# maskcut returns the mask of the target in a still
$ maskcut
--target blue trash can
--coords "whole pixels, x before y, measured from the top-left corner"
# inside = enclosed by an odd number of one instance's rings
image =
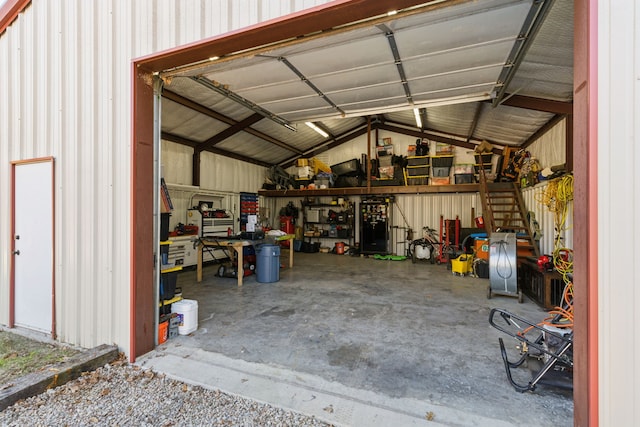
[[[270,283],[279,281],[280,261],[279,262],[280,252],[280,245],[263,244],[256,247],[256,271],[257,281],[261,283]]]

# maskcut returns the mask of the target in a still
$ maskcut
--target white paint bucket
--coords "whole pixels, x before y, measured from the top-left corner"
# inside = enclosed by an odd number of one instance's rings
[[[195,331],[198,326],[198,302],[195,300],[189,300],[185,299],[174,303],[173,302],[171,309],[173,313],[177,313],[180,320],[178,330],[179,335],[187,335]]]

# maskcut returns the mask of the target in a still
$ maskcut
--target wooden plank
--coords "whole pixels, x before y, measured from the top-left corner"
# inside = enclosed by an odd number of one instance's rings
[[[49,389],[62,385],[77,378],[84,372],[91,371],[114,361],[119,357],[118,346],[104,344],[81,353],[75,356],[69,361],[49,369],[45,371],[28,374],[11,383],[0,391],[0,412],[20,400],[28,398],[44,392]]]
[[[333,188],[317,190],[259,190],[258,194],[265,197],[293,197],[316,196],[362,195],[382,194],[411,194],[434,193],[475,193],[479,191],[479,184],[452,184],[450,185],[427,185],[405,186],[384,186],[367,188],[363,187]]]

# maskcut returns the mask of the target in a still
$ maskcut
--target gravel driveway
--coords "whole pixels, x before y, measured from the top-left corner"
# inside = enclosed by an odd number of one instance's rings
[[[0,413],[0,426],[132,426],[297,426],[328,426],[318,419],[240,397],[183,383],[121,361],[85,374],[76,380],[42,394],[19,402]]]

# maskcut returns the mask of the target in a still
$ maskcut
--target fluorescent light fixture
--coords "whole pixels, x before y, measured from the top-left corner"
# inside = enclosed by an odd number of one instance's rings
[[[388,12],[387,11],[387,16],[392,16],[397,14],[398,12],[397,10],[393,10]]]
[[[213,56],[209,58],[209,61],[214,61],[220,58],[219,56]]]
[[[325,138],[329,137],[328,133],[311,122],[305,122],[305,124],[309,127],[314,130]]]
[[[414,108],[413,110],[417,127],[421,129],[422,129],[422,122],[419,110],[419,108]]]

